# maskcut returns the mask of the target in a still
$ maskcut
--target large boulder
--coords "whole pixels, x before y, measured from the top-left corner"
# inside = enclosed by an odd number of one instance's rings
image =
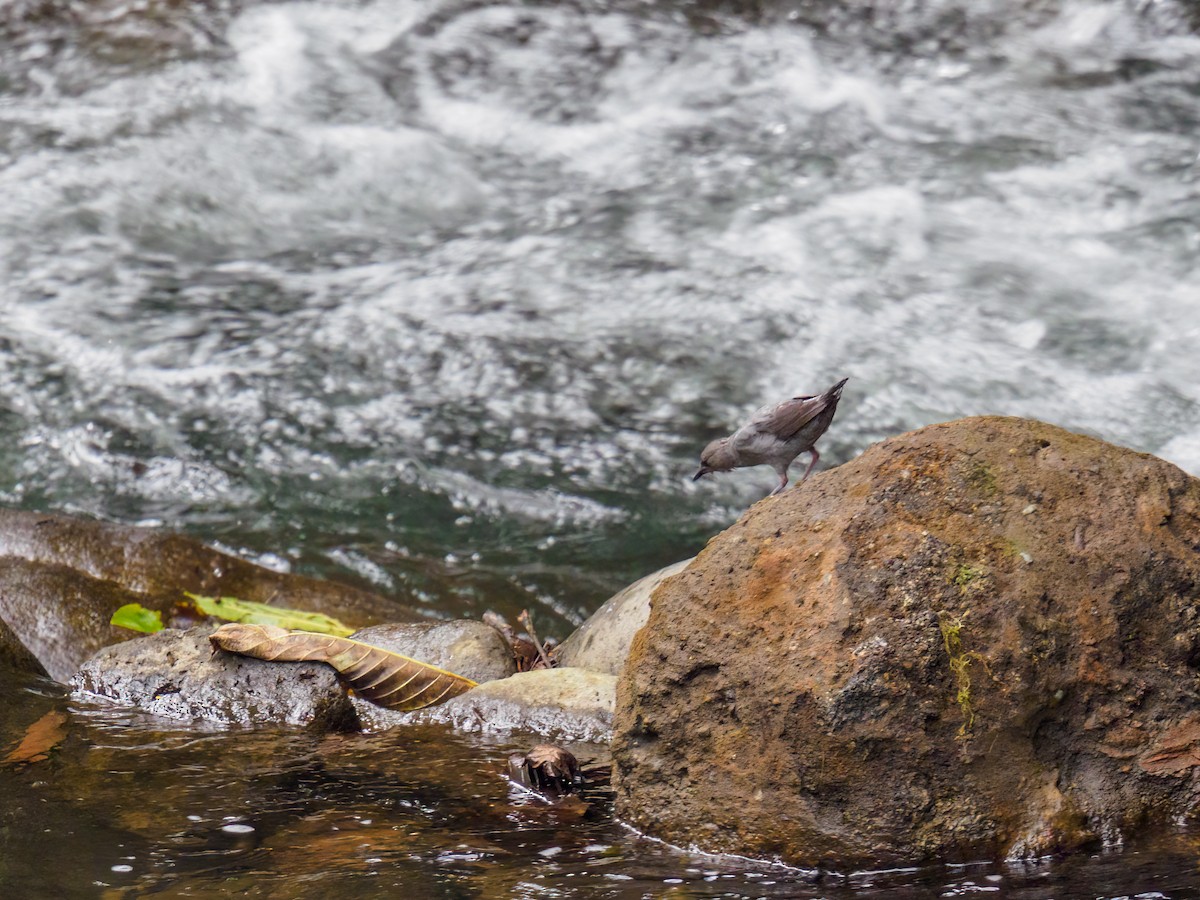
[[[758,504],[711,542],[684,573],[662,584],[619,683],[613,747],[617,815],[641,830],[675,843],[834,868],[936,857],[1028,856],[1070,849],[1195,814],[1200,789],[1200,482],[1164,461],[1038,422],[986,416],[933,426],[876,444],[851,462]]]

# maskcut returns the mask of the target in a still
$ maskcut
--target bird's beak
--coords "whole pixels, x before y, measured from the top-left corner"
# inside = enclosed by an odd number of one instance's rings
[[[705,466],[702,465],[693,478],[693,481],[699,480],[702,477],[714,471],[711,467]]]

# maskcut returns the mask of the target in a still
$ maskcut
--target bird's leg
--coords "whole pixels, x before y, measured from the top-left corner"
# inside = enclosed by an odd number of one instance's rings
[[[807,468],[801,480],[800,484],[803,484],[806,480],[820,457],[817,451],[815,448],[810,449],[811,459]]]
[[[788,486],[788,477],[787,468],[785,467],[776,471],[779,472],[781,480],[780,484],[772,492],[770,496],[773,496],[783,491]]]

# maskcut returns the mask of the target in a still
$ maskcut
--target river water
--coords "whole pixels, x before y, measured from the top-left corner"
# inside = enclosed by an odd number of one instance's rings
[[[699,449],[763,403],[851,377],[821,459],[837,464],[883,437],[936,421],[985,412],[1032,416],[1160,455],[1200,475],[1200,43],[1185,7],[1165,2],[951,2],[850,7],[831,4],[373,2],[13,2],[0,6],[0,503],[179,529],[268,565],[362,584],[438,618],[532,609],[544,631],[563,636],[622,584],[694,552],[774,483],[766,469],[691,482]],[[700,863],[628,837],[608,819],[576,852],[579,869],[605,869],[613,885],[576,888],[566,876],[528,896],[819,896],[795,885],[770,892],[743,867],[730,888]],[[1144,871],[1129,851],[1028,876],[1071,879],[1089,895],[1136,893],[1183,876],[1166,850]],[[446,896],[476,896],[472,880],[438,882],[439,866],[488,867],[411,850],[408,863]],[[142,724],[126,728],[130,771],[140,770],[153,747],[190,743]],[[932,879],[947,892],[1013,884],[1013,872],[998,868]],[[557,854],[528,836],[504,858],[535,868]],[[858,896],[929,884],[922,875],[836,888]],[[115,859],[111,825],[82,839]],[[431,805],[449,847],[464,825]],[[505,749],[481,742],[462,754],[501,760]],[[40,715],[45,687],[18,691]],[[44,825],[65,841],[62,819]]]

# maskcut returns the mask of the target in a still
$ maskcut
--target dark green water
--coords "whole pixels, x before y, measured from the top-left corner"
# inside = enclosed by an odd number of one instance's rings
[[[1111,2],[738,5],[613,3],[331,2],[13,2],[0,6],[0,503],[180,530],[269,565],[365,585],[438,618],[532,609],[545,631],[562,637],[623,584],[692,553],[774,483],[769,472],[690,482],[699,449],[764,402],[852,378],[821,455],[834,465],[888,434],[977,412],[1034,416],[1158,454],[1200,473],[1200,295],[1197,40],[1188,4]],[[12,896],[178,895],[329,896],[395,893],[400,880],[418,896],[1023,896],[1184,896],[1197,877],[1188,832],[1155,845],[1035,866],[921,870],[822,881],[693,857],[636,838],[612,823],[601,791],[595,820],[565,826],[513,804],[495,773],[509,746],[472,736],[373,736],[309,745],[301,735],[182,731],[12,687],[0,723],[1,754],[54,704],[70,710],[65,741],[50,761],[1,771],[4,885]],[[234,841],[217,823],[254,814],[254,831]]]

